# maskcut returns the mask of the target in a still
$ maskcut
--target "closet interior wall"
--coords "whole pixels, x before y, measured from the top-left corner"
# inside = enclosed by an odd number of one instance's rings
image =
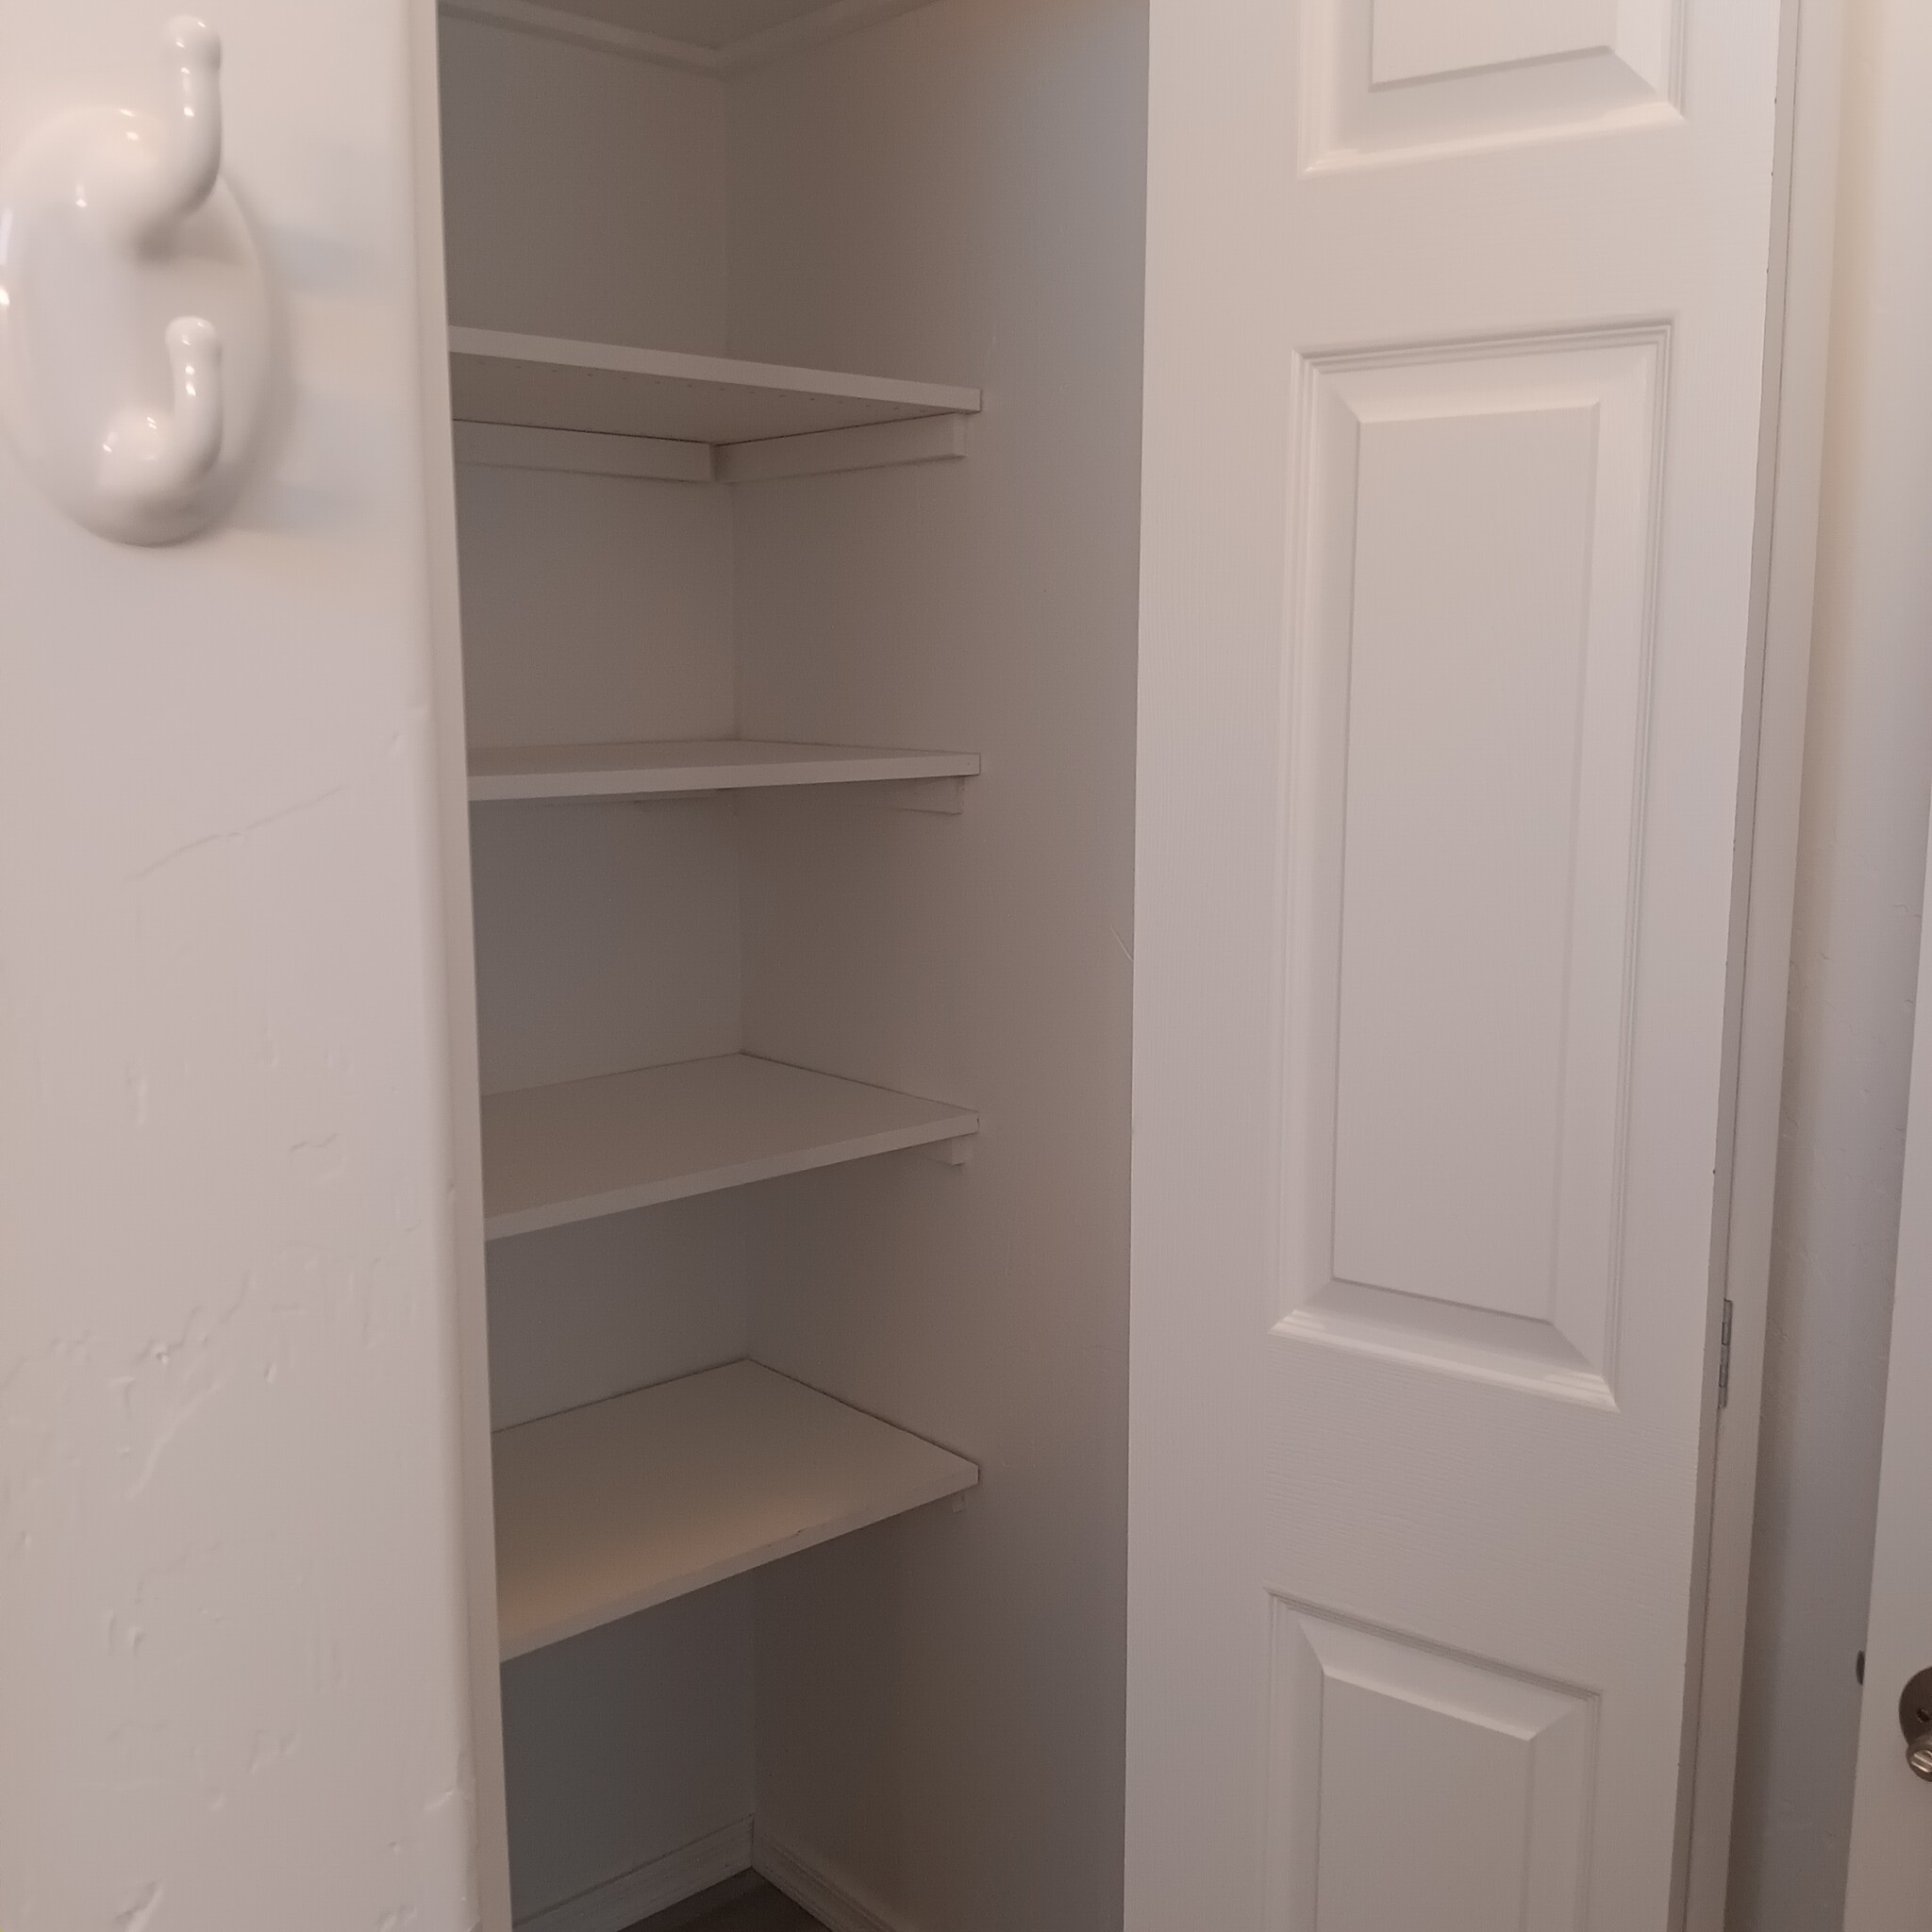
[[[483,1083],[492,1092],[739,1050],[978,1108],[984,1126],[964,1168],[905,1154],[491,1244],[491,1418],[498,1428],[748,1356],[974,1459],[983,1477],[961,1509],[934,1507],[517,1661],[504,1674],[515,1913],[522,1922],[742,1822],[897,1926],[1076,1932],[1119,1924],[1123,1801],[1133,817],[1147,18],[1140,0],[945,0],[759,69],[719,79],[445,17],[442,65],[450,308],[458,324],[984,387],[964,460],[714,487],[463,465],[458,478],[472,746],[733,737],[974,750],[985,760],[959,816],[900,809],[864,786],[654,803],[479,808],[473,812]]]

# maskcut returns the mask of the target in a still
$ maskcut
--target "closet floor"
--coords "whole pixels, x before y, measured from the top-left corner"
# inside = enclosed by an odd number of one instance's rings
[[[631,1932],[825,1932],[820,1922],[754,1873],[746,1873],[727,1880],[641,1923]]]

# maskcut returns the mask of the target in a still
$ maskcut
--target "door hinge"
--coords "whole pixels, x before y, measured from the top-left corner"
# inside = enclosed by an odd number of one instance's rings
[[[1728,1403],[1732,1352],[1734,1311],[1733,1302],[1727,1297],[1723,1305],[1718,1376],[1718,1407],[1722,1410]]]

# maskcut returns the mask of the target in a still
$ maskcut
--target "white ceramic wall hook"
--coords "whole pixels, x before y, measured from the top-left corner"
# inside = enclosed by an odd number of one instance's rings
[[[173,322],[165,336],[175,380],[173,408],[164,414],[128,409],[112,425],[104,444],[99,475],[102,492],[138,516],[166,508],[200,487],[215,466],[221,452],[224,425],[221,339],[212,325],[201,317],[185,317]]]
[[[270,348],[267,287],[249,224],[222,178],[224,139],[220,37],[202,20],[181,16],[166,27],[167,86],[153,107],[92,107],[55,117],[30,135],[0,176],[0,422],[38,481],[71,516],[105,537],[137,544],[175,541],[208,528],[235,500],[264,412]]]
[[[165,41],[175,66],[175,93],[167,109],[158,114],[124,113],[118,138],[107,143],[81,188],[98,214],[137,245],[156,246],[208,200],[219,178],[222,158],[223,125],[220,79],[222,50],[220,36],[202,20],[183,15],[169,23]]]

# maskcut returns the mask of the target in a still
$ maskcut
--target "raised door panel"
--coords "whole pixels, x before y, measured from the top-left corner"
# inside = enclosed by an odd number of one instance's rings
[[[1604,51],[1614,47],[1619,13],[1618,0],[1491,0],[1460,8],[1445,8],[1432,0],[1378,0],[1370,9],[1370,85],[1376,88]]]
[[[1309,458],[1300,547],[1302,646],[1290,772],[1291,1012],[1283,1071],[1289,1245],[1283,1332],[1610,1403],[1626,1060],[1657,500],[1655,475],[1666,337],[1649,332],[1462,355],[1309,363],[1304,387]]]
[[[1310,0],[1305,12],[1307,94],[1304,159],[1315,168],[1347,166],[1412,150],[1418,158],[1431,151],[1675,120],[1681,18],[1679,0],[1468,0],[1451,7],[1437,0]]]
[[[1273,1605],[1269,1932],[1387,1932],[1410,1925],[1433,1932],[1577,1932],[1584,1925],[1597,1713],[1593,1696],[1275,1600]]]

